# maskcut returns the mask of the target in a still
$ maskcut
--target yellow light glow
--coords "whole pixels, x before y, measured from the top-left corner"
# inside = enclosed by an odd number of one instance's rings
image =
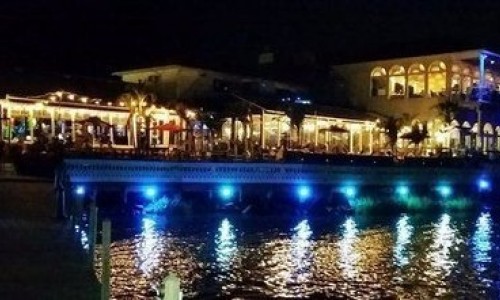
[[[119,106],[124,107],[125,105],[126,104],[122,101],[120,101],[119,104]]]
[[[56,101],[57,99],[57,97],[53,95],[54,96],[51,96],[49,97],[50,101]]]
[[[37,102],[35,105],[35,110],[42,110],[44,108],[44,104],[41,102]]]
[[[58,91],[54,94],[58,97],[61,98],[63,96],[63,92],[62,91]]]
[[[68,94],[67,98],[70,100],[74,100],[75,98],[75,94]]]
[[[88,99],[87,97],[81,97],[80,99],[82,103],[87,103]]]
[[[195,112],[191,110],[186,110],[186,116],[189,118],[195,118],[196,116],[196,112]]]

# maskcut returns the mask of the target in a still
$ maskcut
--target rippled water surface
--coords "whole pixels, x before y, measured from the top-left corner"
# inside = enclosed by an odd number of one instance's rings
[[[353,216],[334,216],[326,218],[312,218],[256,217],[236,215],[221,215],[175,219],[163,216],[141,216],[136,222],[113,220],[114,228],[112,250],[112,293],[115,299],[154,299],[162,279],[170,272],[176,272],[180,277],[185,297],[205,299],[224,296],[239,297],[243,299],[324,297],[350,299],[498,299],[500,290],[499,273],[500,252],[498,248],[500,216],[487,212],[483,213],[418,215],[405,214],[387,217]],[[100,273],[98,259],[96,272]]]

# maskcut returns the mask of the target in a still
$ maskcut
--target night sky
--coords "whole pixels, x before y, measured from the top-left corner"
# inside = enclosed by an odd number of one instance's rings
[[[167,1],[110,1],[100,0],[78,1],[43,1],[1,0],[0,5],[0,70],[19,67],[31,70],[49,71],[94,76],[107,76],[113,71],[159,64],[177,63],[232,71],[251,72],[256,71],[258,54],[267,49],[275,52],[285,66],[297,65],[299,70],[304,63],[323,65],[389,57],[486,47],[493,50],[500,49],[500,1],[441,1],[375,0],[357,1],[353,0],[255,1]]]

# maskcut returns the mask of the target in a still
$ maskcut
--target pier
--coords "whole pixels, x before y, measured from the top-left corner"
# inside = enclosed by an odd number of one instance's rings
[[[72,197],[86,195],[94,200],[100,194],[114,194],[114,200],[126,204],[137,198],[156,199],[166,196],[171,199],[189,197],[217,203],[216,199],[229,200],[256,205],[269,205],[273,202],[296,199],[301,203],[323,201],[335,206],[343,201],[361,197],[405,198],[411,194],[434,198],[447,198],[453,196],[473,197],[484,194],[492,194],[497,175],[492,166],[480,164],[471,164],[467,167],[454,161],[445,163],[434,160],[421,160],[418,164],[410,160],[405,163],[392,163],[385,159],[374,159],[370,161],[365,159],[362,164],[353,159],[343,164],[325,163],[318,164],[303,162],[228,162],[98,159],[66,159],[58,170],[56,178],[61,214],[65,214],[62,208],[67,206],[66,202]]]

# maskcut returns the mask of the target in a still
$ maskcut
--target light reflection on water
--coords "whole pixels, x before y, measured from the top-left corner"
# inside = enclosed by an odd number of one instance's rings
[[[159,225],[161,217],[143,218],[140,232],[128,238],[116,240],[112,245],[112,294],[117,299],[143,298],[154,299],[162,279],[170,272],[176,272],[180,277],[186,298],[228,295],[236,297],[303,297],[320,295],[343,298],[364,299],[395,297],[402,299],[460,298],[469,299],[489,299],[498,297],[498,258],[495,253],[495,223],[490,213],[462,216],[444,213],[438,216],[417,216],[404,214],[395,218],[389,217],[381,221],[359,216],[340,217],[331,219],[307,218],[293,221],[288,219],[230,216],[217,216],[193,220],[169,221],[168,225]],[[98,259],[96,272],[100,274],[100,264]]]
[[[405,214],[403,214],[397,222],[396,229],[396,238],[394,250],[395,262],[396,266],[403,267],[408,264],[410,259],[410,255],[408,247],[411,242],[411,239],[414,229],[410,222],[410,217]]]

